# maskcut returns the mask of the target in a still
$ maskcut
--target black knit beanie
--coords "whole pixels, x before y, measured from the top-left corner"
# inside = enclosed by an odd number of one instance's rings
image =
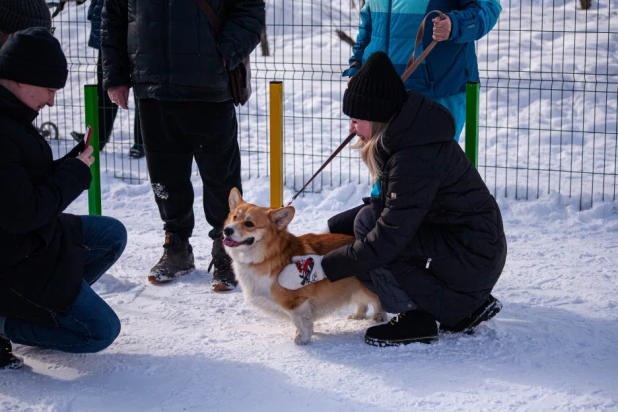
[[[0,78],[11,80],[22,83],[36,86],[59,89],[65,86],[68,75],[67,60],[57,39],[44,28],[36,27],[16,32],[11,34],[4,45],[0,50]]]
[[[51,31],[51,17],[49,8],[44,0],[0,0],[0,31],[7,33],[11,33],[28,28],[35,27],[42,27]]]
[[[343,112],[348,116],[357,119],[387,123],[391,118],[405,103],[407,96],[404,84],[386,53],[379,51],[372,54],[358,72],[352,77],[343,98]]]

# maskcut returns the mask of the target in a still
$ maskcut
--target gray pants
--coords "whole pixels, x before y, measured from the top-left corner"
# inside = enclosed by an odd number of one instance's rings
[[[418,307],[401,287],[396,278],[388,267],[382,267],[357,275],[358,280],[369,290],[378,295],[380,302],[385,310],[390,313],[398,313],[418,309]],[[363,240],[375,225],[372,211],[370,206],[366,206],[360,210],[356,216],[354,223],[354,229],[356,240]]]

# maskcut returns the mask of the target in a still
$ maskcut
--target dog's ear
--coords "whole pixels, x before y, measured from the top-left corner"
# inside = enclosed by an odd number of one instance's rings
[[[295,211],[294,207],[289,206],[281,208],[272,210],[269,212],[269,216],[272,223],[276,226],[278,230],[282,230],[287,227],[287,226],[291,221],[295,215]]]
[[[244,201],[240,192],[237,188],[233,188],[230,192],[229,199],[228,198],[229,203],[230,211],[234,210],[237,206],[239,204],[243,202],[245,202]]]

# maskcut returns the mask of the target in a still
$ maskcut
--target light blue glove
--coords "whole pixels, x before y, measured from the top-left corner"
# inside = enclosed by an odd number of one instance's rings
[[[358,65],[354,65],[350,67],[343,72],[342,77],[351,77],[355,75],[360,69],[361,67]]]

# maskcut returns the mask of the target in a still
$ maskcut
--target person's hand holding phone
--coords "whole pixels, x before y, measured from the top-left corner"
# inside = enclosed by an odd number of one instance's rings
[[[84,151],[80,153],[77,157],[77,158],[89,167],[94,163],[95,159],[92,155],[93,149],[90,145],[84,149]]]
[[[81,161],[89,167],[93,164],[95,159],[92,155],[93,149],[90,145],[90,141],[92,134],[92,126],[87,126],[86,134],[84,140],[84,150],[76,157]]]

